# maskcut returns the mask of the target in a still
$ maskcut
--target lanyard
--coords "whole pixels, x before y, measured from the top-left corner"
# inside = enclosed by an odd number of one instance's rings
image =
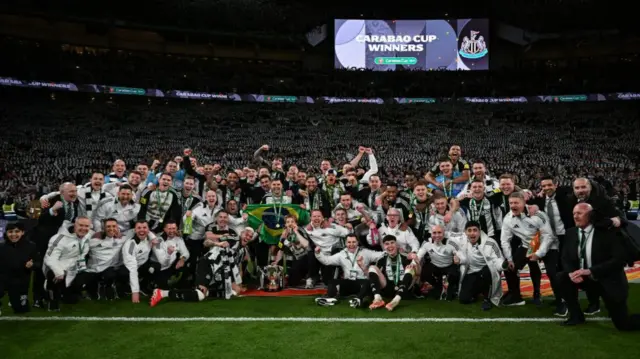
[[[335,187],[333,186],[331,186],[325,183],[325,192],[327,195],[327,197],[331,206],[331,207],[335,207],[335,202],[333,196],[334,198],[335,191]]]
[[[446,185],[447,177],[443,175],[443,181],[442,179],[443,189],[445,197],[450,198],[452,197],[453,187],[453,179],[450,180],[449,189],[447,193],[447,189]]]
[[[471,220],[478,221],[479,219],[482,214],[483,216],[485,203],[484,198],[482,200],[479,204],[479,207],[475,198],[472,198],[470,202],[471,216]]]
[[[183,215],[185,214],[192,201],[192,194],[190,194],[188,198],[185,199],[183,196],[182,211]]]
[[[416,208],[414,210],[417,214],[421,225],[424,224],[426,224],[428,221],[428,214],[425,207],[423,210],[424,211],[421,211]]]
[[[84,246],[82,244],[82,238],[80,238],[79,241],[78,245],[79,249],[79,255],[82,256]],[[85,258],[81,258],[82,261]]]
[[[319,199],[319,195],[320,195],[319,191],[316,189],[313,194],[311,192],[307,192],[307,196],[304,201],[308,211],[315,210],[320,208],[321,200]]]
[[[357,257],[360,251],[360,248],[358,248],[354,255],[353,260],[349,257],[349,253],[347,249],[347,258],[350,262],[352,266],[352,268],[355,268],[357,263]]]
[[[167,202],[169,196],[169,192],[165,190],[166,195],[162,203],[160,203],[161,195],[163,192],[157,189],[156,194],[156,199],[158,214],[161,221],[164,217],[164,213],[162,213],[162,209]]]
[[[416,213],[418,214],[418,219],[419,221],[418,226],[418,230],[421,237],[422,238],[424,238],[426,232],[429,226],[428,225],[428,219],[429,215],[425,208],[422,213],[416,209]]]
[[[283,204],[283,200],[282,196],[278,197],[279,201],[277,204],[275,196],[272,196],[274,212],[276,216],[277,225],[278,229],[280,225],[279,224],[281,216],[282,208]],[[279,204],[278,205],[278,206],[275,205]]]
[[[408,191],[410,196],[409,201],[410,208],[414,207],[417,201],[416,197],[413,192],[413,191],[409,189]]]
[[[400,263],[401,261],[397,254],[396,259],[396,268],[394,272],[394,283],[396,286],[399,282],[400,270]],[[393,269],[393,264],[391,264],[391,265]]]

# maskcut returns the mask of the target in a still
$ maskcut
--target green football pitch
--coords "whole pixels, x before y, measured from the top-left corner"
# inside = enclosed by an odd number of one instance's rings
[[[74,306],[63,306],[62,312],[53,314],[37,309],[25,316],[15,317],[5,301],[3,308],[4,316],[0,318],[0,359],[25,358],[71,359],[78,358],[190,358],[379,358],[392,359],[404,357],[447,358],[469,358],[498,357],[543,359],[564,357],[597,358],[635,357],[640,349],[640,333],[621,333],[615,330],[604,311],[584,325],[570,328],[560,327],[558,318],[551,317],[552,307],[546,304],[540,308],[530,305],[512,308],[496,308],[487,312],[480,311],[480,304],[465,306],[456,303],[428,300],[403,301],[395,311],[359,309],[351,309],[344,300],[333,308],[317,307],[310,297],[276,298],[248,297],[195,303],[164,302],[152,309],[145,303],[135,305],[125,300],[114,302],[83,302]],[[640,285],[631,285],[629,306],[632,312],[640,312]]]

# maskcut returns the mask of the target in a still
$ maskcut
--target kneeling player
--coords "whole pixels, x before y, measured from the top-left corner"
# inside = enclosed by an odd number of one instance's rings
[[[460,303],[465,304],[473,303],[481,293],[484,299],[482,306],[482,310],[491,310],[492,304],[498,306],[502,295],[502,289],[500,276],[500,272],[507,268],[507,263],[501,254],[500,248],[496,242],[480,230],[480,223],[475,221],[468,221],[465,226],[465,235],[467,240],[454,257],[454,263],[461,265],[461,282],[459,296]]]
[[[449,301],[453,300],[458,290],[458,286],[460,278],[460,269],[458,264],[453,261],[454,255],[459,249],[458,244],[454,241],[449,241],[445,236],[445,230],[443,226],[439,225],[435,225],[430,228],[431,236],[431,240],[426,240],[422,245],[417,255],[410,254],[409,258],[421,262],[426,255],[426,260],[422,268],[422,279],[431,284],[433,288],[429,293],[433,293],[436,299],[445,299]],[[443,291],[444,284],[442,279],[446,276],[448,285],[445,294]]]
[[[374,297],[373,303],[368,307],[373,310],[385,306],[383,296],[389,297],[395,296],[386,306],[387,310],[392,311],[399,303],[404,295],[408,292],[414,281],[415,271],[416,265],[403,254],[399,253],[396,244],[396,237],[392,235],[386,235],[383,239],[383,245],[385,253],[377,262],[376,264],[369,267],[369,277],[370,283]]]
[[[194,302],[202,301],[209,296],[224,297],[229,300],[232,296],[237,296],[242,290],[240,286],[242,282],[242,278],[238,264],[243,261],[247,253],[247,245],[254,237],[255,232],[252,228],[248,227],[242,231],[239,241],[229,240],[215,243],[213,248],[200,260],[197,267],[196,284],[196,289],[180,290],[166,290],[156,289],[154,292],[150,302],[151,307],[156,306],[162,299],[167,298],[174,300]]]
[[[356,308],[360,307],[369,290],[369,282],[367,278],[366,269],[370,263],[375,262],[386,254],[383,252],[376,252],[366,249],[358,247],[358,240],[355,234],[349,234],[346,238],[346,248],[330,257],[322,253],[318,246],[315,251],[316,256],[321,263],[326,266],[337,266],[341,268],[344,275],[343,279],[332,280],[328,285],[327,297],[316,298],[316,304],[324,306],[330,306],[337,303],[338,291],[338,284],[340,289],[340,296],[356,295],[357,296],[349,301],[351,307]]]

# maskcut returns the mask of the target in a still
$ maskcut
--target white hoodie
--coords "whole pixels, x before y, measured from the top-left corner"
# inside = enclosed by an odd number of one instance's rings
[[[149,255],[151,251],[151,241],[156,238],[154,234],[150,232],[145,239],[139,240],[138,239],[135,233],[126,239],[122,249],[122,257],[125,266],[129,272],[130,285],[132,293],[139,293],[139,287],[138,268],[145,264],[149,259]],[[160,242],[159,244],[155,247],[160,247]]]
[[[460,284],[460,289],[465,275],[471,271],[476,271],[480,268],[486,265],[489,269],[492,277],[492,286],[489,294],[491,302],[498,307],[503,293],[501,283],[500,274],[503,270],[502,265],[505,260],[500,251],[500,247],[496,242],[483,232],[481,232],[480,242],[476,247],[469,242],[468,237],[464,236],[465,242],[456,254],[460,260],[460,269],[461,273]]]
[[[364,248],[357,248],[356,252],[352,253],[346,248],[335,254],[330,256],[329,256],[322,252],[316,254],[317,259],[324,265],[341,267],[344,274],[345,279],[349,280],[368,279],[368,272],[364,272],[357,262],[358,257],[363,256],[363,264],[365,269],[369,267],[369,265],[374,264],[385,255],[385,252],[378,251],[374,251]]]
[[[80,238],[74,233],[70,231],[73,227],[64,227],[55,235],[49,241],[48,248],[44,258],[43,273],[46,275],[48,271],[53,271],[55,276],[65,276],[66,286],[68,287],[73,281],[78,272],[86,270],[86,257],[90,250],[89,239],[93,234],[91,230],[84,237]]]
[[[112,237],[98,238],[94,236],[89,241],[89,246],[90,248],[87,266],[88,267],[87,271],[93,273],[100,273],[111,267],[116,268],[122,265],[122,248],[125,242],[125,237],[116,238]]]

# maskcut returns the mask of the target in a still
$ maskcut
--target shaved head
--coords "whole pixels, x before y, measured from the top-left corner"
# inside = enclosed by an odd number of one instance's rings
[[[576,227],[583,229],[587,227],[591,224],[591,214],[594,208],[590,204],[583,202],[584,203],[579,203],[574,207],[573,212],[573,216]]]

